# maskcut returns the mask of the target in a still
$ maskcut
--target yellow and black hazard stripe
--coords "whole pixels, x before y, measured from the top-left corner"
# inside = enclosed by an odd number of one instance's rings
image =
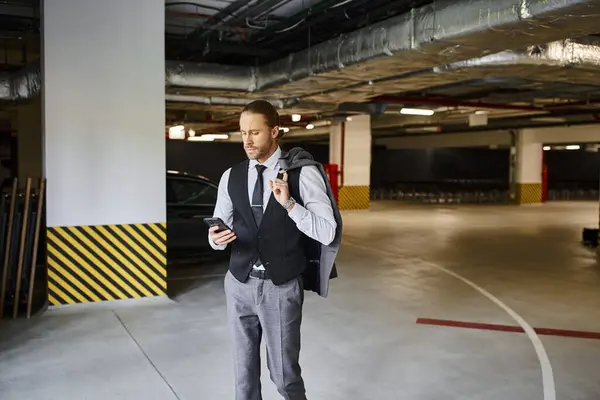
[[[148,297],[166,295],[166,224],[162,223],[144,224],[82,226],[52,227],[47,230],[48,290],[48,300],[51,305],[57,305]]]
[[[518,204],[542,203],[542,183],[517,183],[517,196],[516,196]]]
[[[370,186],[342,186],[339,190],[338,201],[338,205],[341,210],[349,210],[368,209],[370,205]]]

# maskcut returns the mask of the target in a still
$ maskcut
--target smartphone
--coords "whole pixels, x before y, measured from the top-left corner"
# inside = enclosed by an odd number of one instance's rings
[[[230,229],[220,218],[216,218],[213,217],[209,218],[205,218],[203,219],[204,221],[209,227],[218,226],[218,229],[214,232],[218,233],[226,230],[230,230]]]

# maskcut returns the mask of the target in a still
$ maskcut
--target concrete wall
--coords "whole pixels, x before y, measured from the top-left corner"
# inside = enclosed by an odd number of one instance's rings
[[[500,145],[507,146],[511,144],[511,137],[509,131],[486,131],[480,132],[453,134],[414,134],[414,136],[382,139],[375,140],[378,145],[385,145],[392,149],[413,148],[465,147]],[[540,143],[548,144],[563,143],[587,143],[600,142],[600,125],[581,125],[583,126],[527,129],[534,140]]]
[[[413,134],[415,136],[380,139],[375,140],[377,145],[384,145],[391,149],[403,149],[416,148],[414,149],[449,147],[474,147],[496,145],[510,145],[511,141],[510,133],[506,131],[492,131],[488,132],[451,134]]]
[[[165,150],[164,127],[165,115],[164,92],[164,0],[129,1],[113,0],[48,0],[43,3],[43,45],[44,171],[48,180],[47,203],[48,226],[144,223],[165,221]]]

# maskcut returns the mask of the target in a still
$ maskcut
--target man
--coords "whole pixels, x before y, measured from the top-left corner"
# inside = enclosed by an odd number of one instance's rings
[[[264,333],[267,351],[267,363],[271,378],[283,398],[290,400],[305,400],[306,396],[299,360],[301,340],[300,333],[304,295],[303,275],[310,260],[306,250],[308,238],[326,247],[331,245],[334,249],[322,254],[336,254],[339,241],[341,220],[322,170],[317,163],[294,161],[290,166],[290,160],[301,158],[297,152],[292,156],[281,151],[278,142],[280,136],[278,111],[268,102],[259,100],[247,105],[241,113],[239,123],[247,160],[227,170],[221,177],[214,216],[221,218],[230,229],[219,233],[210,228],[209,241],[214,250],[223,250],[231,243],[231,261],[224,283],[234,352],[236,391],[236,400],[262,400],[260,376],[260,342]],[[290,169],[278,177],[282,164]],[[322,288],[327,282],[320,282]]]

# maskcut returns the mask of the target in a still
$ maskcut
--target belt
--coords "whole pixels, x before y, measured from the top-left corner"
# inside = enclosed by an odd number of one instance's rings
[[[251,277],[265,280],[266,279],[270,279],[270,277],[266,270],[258,270],[253,268],[251,271],[249,276]]]

